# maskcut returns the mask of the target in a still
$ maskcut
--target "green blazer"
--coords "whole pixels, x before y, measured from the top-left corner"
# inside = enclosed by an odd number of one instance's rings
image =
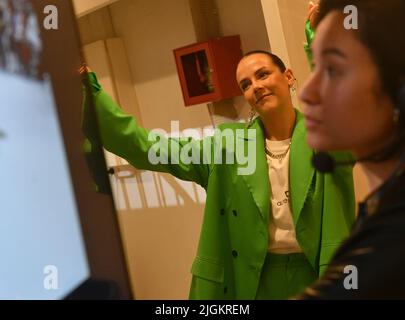
[[[221,125],[219,129],[244,130],[245,134],[239,135],[235,140],[235,147],[244,145],[246,151],[250,143],[256,146],[256,169],[251,175],[238,175],[238,164],[215,164],[214,162],[206,164],[170,164],[151,164],[148,158],[148,149],[156,147],[156,141],[148,141],[148,131],[138,125],[133,117],[124,113],[101,88],[94,73],[89,73],[86,80],[86,87],[93,99],[103,144],[106,149],[124,158],[136,168],[170,173],[178,178],[196,182],[207,191],[205,210],[197,254],[191,268],[193,277],[190,292],[190,299],[254,299],[258,288],[261,271],[268,249],[268,223],[271,212],[270,199],[270,188],[267,163],[264,149],[265,143],[264,131],[260,120],[256,119],[250,129],[256,130],[256,138],[248,137],[244,124],[232,123]],[[347,236],[354,220],[355,206],[352,173],[352,168],[341,166],[332,174],[321,174],[315,171],[311,164],[312,151],[306,143],[306,133],[302,116],[297,110],[297,118],[292,140],[290,155],[290,198],[297,239],[304,253],[315,270],[321,275],[335,250]],[[169,139],[168,148],[159,150],[170,156],[172,147],[180,150],[191,142],[194,149],[202,155],[204,142],[211,140],[214,146],[214,137],[209,137],[202,140],[193,140]],[[343,161],[352,157],[344,152],[334,155]],[[232,152],[223,148],[219,150],[224,154]]]

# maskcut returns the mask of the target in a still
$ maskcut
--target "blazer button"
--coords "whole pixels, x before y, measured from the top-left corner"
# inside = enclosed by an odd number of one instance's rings
[[[225,214],[225,210],[223,209],[220,210],[220,215],[224,215]]]
[[[228,290],[228,287],[226,285],[224,288],[224,294],[226,294]]]
[[[236,217],[237,215],[237,211],[236,210],[232,210],[234,216]]]
[[[238,252],[236,250],[232,250],[232,255],[235,259],[238,255]]]
[[[251,263],[250,268],[254,271],[258,271],[259,269],[256,265],[252,265]]]

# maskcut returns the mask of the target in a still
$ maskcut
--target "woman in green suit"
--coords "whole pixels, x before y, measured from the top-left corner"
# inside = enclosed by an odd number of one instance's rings
[[[293,107],[290,92],[295,80],[293,74],[278,57],[266,52],[252,52],[244,56],[238,65],[236,77],[245,98],[259,115],[247,125],[239,123],[229,123],[220,125],[214,136],[199,140],[168,139],[160,137],[159,143],[150,138],[148,131],[138,126],[134,117],[124,113],[101,88],[94,73],[88,72],[85,76],[85,87],[94,104],[103,145],[108,150],[124,158],[136,168],[170,173],[178,178],[196,182],[207,191],[206,205],[197,254],[191,268],[193,274],[190,292],[190,299],[284,299],[299,292],[315,280],[323,271],[335,250],[348,234],[354,218],[354,205],[352,169],[345,167],[332,174],[320,174],[313,169],[311,162],[313,152],[306,143],[306,133],[301,113]],[[253,163],[254,170],[243,172],[241,162],[221,163],[211,155],[236,158],[238,150],[248,150],[249,162]],[[186,148],[203,161],[172,161],[172,150],[179,150],[180,154]],[[150,154],[166,155],[167,161],[159,162],[151,161]],[[349,160],[350,154],[340,153],[334,155],[341,160]],[[223,132],[235,133],[231,146]],[[89,103],[85,103],[85,115],[89,110]],[[207,154],[207,145],[211,148]]]

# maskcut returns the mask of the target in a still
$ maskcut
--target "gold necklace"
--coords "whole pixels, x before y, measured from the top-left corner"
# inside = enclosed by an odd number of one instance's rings
[[[275,154],[270,151],[267,147],[266,145],[265,147],[265,151],[268,156],[274,159],[280,160],[284,159],[287,154],[289,150],[291,145],[291,140],[286,151],[280,154]]]

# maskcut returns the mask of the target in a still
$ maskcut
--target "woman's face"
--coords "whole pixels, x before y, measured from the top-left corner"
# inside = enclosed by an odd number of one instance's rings
[[[320,23],[316,32],[316,36],[312,46],[315,66],[314,70],[299,94],[300,98],[304,103],[303,112],[308,133],[307,139],[310,146],[315,149],[321,151],[350,150],[357,157],[368,156],[381,148],[393,134],[393,106],[391,101],[382,91],[377,68],[367,48],[356,37],[353,30],[346,30],[343,25],[344,15],[337,11],[332,11]]]
[[[289,86],[294,83],[294,77],[290,69],[282,73],[278,66],[273,63],[272,58],[265,54],[260,53],[256,53],[244,57],[238,64],[236,75],[237,81],[242,92],[246,100],[260,115],[264,115],[281,107],[288,102],[291,98],[289,90]]]

